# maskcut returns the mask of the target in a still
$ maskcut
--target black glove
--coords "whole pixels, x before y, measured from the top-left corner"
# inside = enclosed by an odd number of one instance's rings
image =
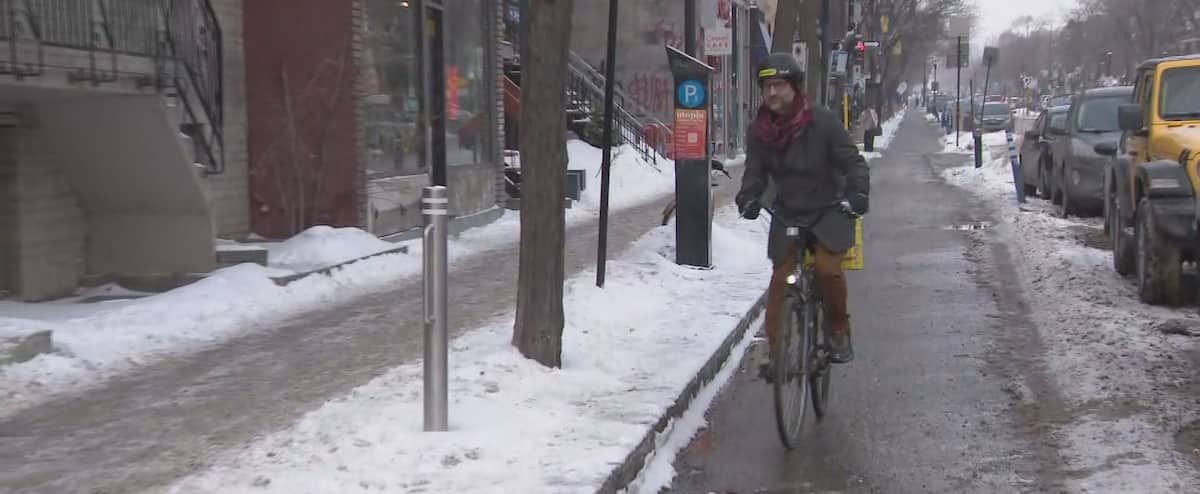
[[[847,200],[849,202],[851,210],[858,215],[865,215],[869,210],[869,197],[864,194],[851,194]]]
[[[735,200],[740,216],[752,220],[757,219],[761,211],[761,204],[757,198],[757,194],[753,194],[748,192],[741,192],[736,196]]]

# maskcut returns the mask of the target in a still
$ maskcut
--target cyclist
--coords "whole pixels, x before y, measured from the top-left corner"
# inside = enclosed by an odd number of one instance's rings
[[[869,171],[866,161],[836,115],[826,108],[812,104],[804,91],[803,74],[791,53],[773,53],[758,66],[758,79],[764,98],[756,118],[747,128],[747,155],[741,187],[735,201],[742,217],[756,220],[765,201],[773,203],[772,209],[787,218],[806,218],[810,221],[834,203],[843,212],[865,214],[869,207]],[[850,334],[850,320],[847,304],[847,287],[841,264],[846,253],[855,243],[855,220],[847,214],[823,214],[810,233],[816,238],[814,264],[831,338],[830,361],[847,364],[854,357]],[[768,291],[765,320],[769,348],[758,345],[752,358],[764,378],[774,375],[769,360],[770,350],[776,342],[786,291],[786,279],[793,271],[800,254],[794,241],[789,241],[778,220],[772,218],[766,252],[774,267]],[[769,182],[774,192],[766,197]]]

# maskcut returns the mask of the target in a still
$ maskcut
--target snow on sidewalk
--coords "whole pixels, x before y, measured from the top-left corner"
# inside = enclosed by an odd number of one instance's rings
[[[876,137],[874,143],[875,151],[863,151],[863,145],[859,144],[859,150],[865,159],[870,160],[878,159],[883,156],[882,152],[888,148],[894,136],[903,120],[908,109],[906,106],[886,120],[881,126],[881,135]]]
[[[284,242],[265,244],[270,253],[269,267],[243,264],[214,271],[195,283],[160,294],[131,293],[112,286],[84,292],[73,298],[43,303],[0,302],[0,339],[45,330],[53,331],[54,352],[20,364],[0,367],[0,417],[60,393],[77,391],[134,368],[176,355],[196,351],[242,335],[268,329],[287,319],[309,311],[334,307],[365,295],[395,288],[401,281],[420,275],[421,247],[420,240],[395,244],[383,241],[360,229],[316,226]],[[674,162],[661,159],[655,167],[645,161],[627,144],[616,150],[612,172],[611,207],[615,212],[669,195],[674,187]],[[499,220],[451,238],[449,255],[452,264],[515,242],[519,235],[519,212],[507,211]],[[599,179],[590,178],[600,170],[600,151],[580,141],[569,141],[570,167],[585,169],[590,176],[580,204],[566,211],[569,226],[594,221],[599,205]],[[335,270],[327,275],[313,275],[280,288],[271,278],[321,268],[406,245],[410,252],[379,255]],[[138,298],[90,303],[79,302],[94,295],[130,295]]]
[[[295,493],[336,493],[353,491],[491,493],[594,492],[614,468],[634,448],[761,294],[770,272],[764,257],[766,223],[738,221],[730,208],[724,208],[713,227],[715,270],[695,270],[673,264],[673,226],[657,228],[646,235],[619,259],[610,261],[605,290],[594,287],[594,273],[586,272],[571,278],[566,284],[563,369],[548,369],[522,357],[510,345],[513,314],[498,317],[493,323],[455,339],[450,346],[450,433],[423,433],[422,428],[422,382],[420,362],[399,367],[306,415],[296,424],[220,459],[215,466],[172,487],[174,493]]]
[[[1086,492],[1195,492],[1200,483],[1188,457],[1175,451],[1175,433],[1182,427],[1200,417],[1188,387],[1196,372],[1191,356],[1197,345],[1190,337],[1164,334],[1157,325],[1179,321],[1186,327],[1198,327],[1193,308],[1173,309],[1139,304],[1132,282],[1117,275],[1111,267],[1111,251],[1095,248],[1103,237],[1101,218],[1063,219],[1052,216],[1055,208],[1042,200],[1030,198],[1027,206],[1017,208],[1009,158],[991,159],[977,171],[964,156],[964,166],[943,171],[947,182],[966,189],[985,200],[1000,223],[996,229],[1012,250],[1046,349],[1045,365],[1077,420],[1060,427],[1056,434],[1070,469],[1085,473],[1070,483],[1074,490]]]

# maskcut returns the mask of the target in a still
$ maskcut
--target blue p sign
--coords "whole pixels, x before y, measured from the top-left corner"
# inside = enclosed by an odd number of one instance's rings
[[[705,100],[705,92],[704,85],[698,81],[692,80],[687,80],[678,85],[677,92],[677,100],[679,105],[685,108],[692,109],[700,107]]]

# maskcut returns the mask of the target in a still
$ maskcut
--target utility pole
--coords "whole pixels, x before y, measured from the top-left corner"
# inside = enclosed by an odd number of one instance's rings
[[[955,142],[956,146],[960,146],[960,139],[959,135],[961,131],[960,123],[961,119],[961,93],[962,49],[962,36],[956,36],[956,91],[955,114]]]
[[[684,12],[685,22],[685,29],[684,52],[690,56],[695,57],[697,54],[696,48],[697,24],[696,0],[685,0],[685,6]]]

